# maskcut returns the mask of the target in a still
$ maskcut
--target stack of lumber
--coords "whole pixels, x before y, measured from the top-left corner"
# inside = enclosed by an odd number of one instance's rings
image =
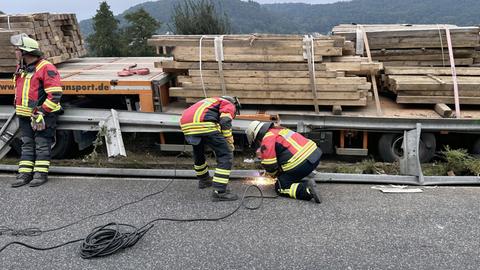
[[[14,54],[11,54],[11,44],[8,42],[9,38],[6,30],[18,33],[25,33],[39,42],[40,48],[47,59],[55,64],[60,63],[72,58],[80,57],[86,55],[86,50],[80,32],[79,26],[75,14],[61,14],[38,13],[34,14],[8,15],[0,15],[0,28],[3,28],[0,39],[0,47],[3,53],[1,59],[14,59]],[[0,66],[0,72],[13,72],[16,66],[10,64],[10,60]]]
[[[416,104],[438,104],[442,103],[449,104],[454,104],[454,93],[451,72],[451,68],[437,67],[386,67],[384,81],[385,87],[397,94],[397,103]],[[473,104],[480,105],[480,67],[458,67],[456,70],[459,90],[460,104]]]
[[[333,28],[333,35],[340,36],[357,43],[357,31],[361,33],[363,28],[367,35],[370,49],[373,60],[383,62],[385,66],[448,66],[450,65],[445,27],[450,29],[452,45],[456,66],[468,66],[473,64],[475,60],[476,54],[475,48],[480,47],[479,27],[460,27],[452,25],[361,25],[341,24]]]
[[[314,51],[313,55],[315,72],[307,59],[304,40],[304,36],[296,35],[225,35],[223,39],[223,50],[224,60],[219,64],[216,60],[215,54],[214,37],[206,37],[202,39],[201,50],[201,69],[200,65],[200,36],[154,36],[148,41],[149,45],[158,47],[172,47],[173,60],[157,62],[156,66],[167,72],[182,74],[177,76],[179,87],[170,87],[170,96],[185,98],[187,102],[192,103],[205,97],[202,85],[202,79],[207,96],[218,96],[223,94],[222,84],[224,85],[226,94],[239,97],[242,103],[247,104],[306,105],[316,104],[330,106],[340,105],[351,106],[365,106],[367,102],[367,94],[371,86],[365,77],[358,76],[372,71],[377,72],[382,66],[378,63],[370,63],[365,58],[358,56],[343,56],[343,49],[354,48],[350,41],[346,43],[343,37],[334,37],[318,36],[313,39]],[[316,94],[317,98],[315,103],[313,87],[313,72],[315,76]]]
[[[480,66],[480,47],[477,47],[475,51],[474,57],[473,60],[473,65],[471,66]]]
[[[1,47],[0,54],[0,72],[14,72],[15,70],[16,65],[15,52],[14,48],[11,44],[10,42],[10,38],[13,34],[14,35],[19,33],[17,31],[2,29],[0,27],[0,49]]]

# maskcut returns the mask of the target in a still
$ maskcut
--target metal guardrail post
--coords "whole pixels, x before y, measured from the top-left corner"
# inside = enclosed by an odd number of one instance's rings
[[[19,130],[19,126],[18,117],[17,118],[14,110],[2,127],[0,131],[0,159],[4,157],[9,151],[11,149],[10,144],[15,137]]]
[[[419,154],[419,148],[421,132],[421,124],[417,122],[416,129],[408,131],[404,131],[403,145],[402,145],[404,153],[403,157],[400,160],[400,173],[403,175],[407,175],[416,176],[420,185],[424,184],[424,177],[421,166]]]
[[[111,115],[105,121],[101,121],[99,124],[101,132],[104,131],[104,134],[102,134],[105,138],[107,149],[108,157],[126,156],[126,152],[123,141],[117,110],[111,109]]]

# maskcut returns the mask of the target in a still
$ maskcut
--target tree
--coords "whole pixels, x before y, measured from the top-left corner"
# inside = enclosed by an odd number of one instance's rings
[[[142,8],[141,8],[136,11],[126,14],[125,18],[129,24],[124,29],[125,36],[127,40],[127,56],[153,56],[155,52],[153,47],[147,46],[147,39],[154,35],[161,24],[156,20],[147,12]]]
[[[115,18],[109,6],[105,1],[101,2],[96,14],[92,19],[93,21],[93,34],[87,37],[89,48],[93,55],[98,56],[110,57],[115,56],[120,56],[122,51],[123,44],[119,34],[118,26],[118,22]]]
[[[174,10],[172,18],[176,34],[226,34],[230,33],[230,21],[225,12],[222,17],[217,14],[214,3],[210,0],[186,0],[181,3],[174,6]]]

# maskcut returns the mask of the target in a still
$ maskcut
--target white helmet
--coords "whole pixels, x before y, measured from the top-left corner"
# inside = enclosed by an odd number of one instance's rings
[[[272,123],[268,122],[266,122],[254,121],[250,123],[246,130],[246,133],[248,144],[251,146],[259,134],[261,130],[265,131],[272,126]]]

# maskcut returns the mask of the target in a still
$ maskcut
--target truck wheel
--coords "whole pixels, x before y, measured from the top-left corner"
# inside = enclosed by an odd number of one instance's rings
[[[476,140],[473,145],[472,150],[473,151],[471,151],[473,155],[480,157],[480,138]]]
[[[57,129],[54,143],[52,147],[52,151],[51,154],[52,158],[57,159],[67,158],[71,156],[71,151],[73,150],[73,146],[75,145],[74,139],[73,132],[69,130],[58,130]]]
[[[67,158],[69,157],[75,143],[72,131],[66,130],[57,130],[56,132],[55,141],[53,145],[51,154],[52,158],[56,159]],[[15,138],[12,142],[10,146],[21,156],[21,147],[22,143],[20,138]]]
[[[402,142],[403,144],[403,135],[397,134],[383,134],[380,139],[378,144],[379,154],[384,162],[393,162],[400,159],[403,155]],[[428,162],[434,157],[436,148],[436,140],[434,134],[430,133],[422,133],[420,139],[419,150],[420,162],[423,163]]]

